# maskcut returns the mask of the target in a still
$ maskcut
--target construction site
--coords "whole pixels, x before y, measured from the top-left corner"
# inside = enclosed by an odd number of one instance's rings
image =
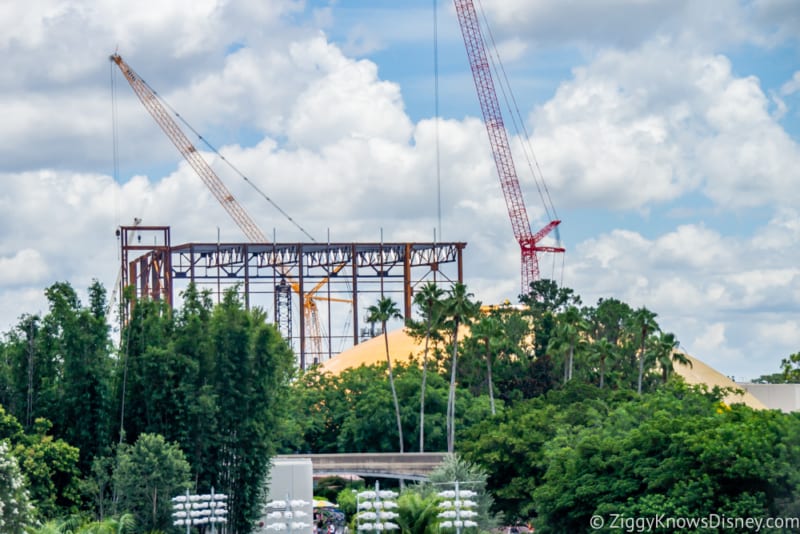
[[[246,306],[263,308],[295,352],[299,368],[327,361],[344,350],[376,336],[381,325],[367,322],[364,309],[386,296],[398,303],[404,317],[411,318],[414,291],[430,281],[447,291],[456,282],[464,283],[464,242],[373,242],[321,243],[316,241],[285,243],[272,243],[204,159],[174,117],[182,120],[117,53],[110,56],[150,115],[241,230],[246,241],[219,243],[174,243],[169,226],[144,226],[138,221],[116,229],[120,250],[119,293],[130,295],[120,314],[124,323],[139,299],[159,299],[173,306],[180,291],[192,283],[218,301],[226,290],[238,286]],[[540,278],[538,254],[563,252],[558,235],[559,220],[529,142],[523,143],[525,158],[549,221],[540,230],[533,231],[518,177],[495,83],[500,83],[506,106],[512,111],[508,98],[513,96],[505,78],[499,56],[489,46],[472,0],[454,0],[455,7],[496,169],[514,237],[520,248],[520,293],[527,293],[530,283]],[[521,117],[510,112],[516,136],[529,141]],[[241,175],[252,186],[253,182]]]

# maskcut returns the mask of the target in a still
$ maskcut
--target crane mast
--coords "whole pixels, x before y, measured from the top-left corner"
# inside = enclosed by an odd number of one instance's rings
[[[536,233],[532,232],[527,212],[494,84],[479,20],[472,0],[454,0],[455,6],[471,69],[484,121],[510,219],[514,236],[521,248],[521,282],[523,295],[530,290],[530,283],[539,279],[540,273],[537,252],[564,252],[564,247],[542,246],[538,243],[560,224],[560,220],[552,220]]]

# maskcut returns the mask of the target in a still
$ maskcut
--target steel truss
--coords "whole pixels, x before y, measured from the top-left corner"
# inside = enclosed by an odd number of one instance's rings
[[[170,242],[170,226],[121,226],[118,231],[121,251],[121,289],[129,288],[127,304],[122,311],[124,321],[139,298],[164,299],[170,307],[175,305],[175,294],[193,282],[201,290],[208,290],[218,302],[225,291],[238,285],[246,308],[257,306],[269,311],[280,332],[287,338],[297,354],[299,367],[326,360],[369,336],[368,322],[360,320],[359,314],[383,296],[389,296],[402,305],[404,317],[411,317],[413,292],[429,280],[448,288],[455,282],[463,282],[463,242],[428,243],[189,243],[172,246]],[[321,326],[308,323],[306,309],[309,294]],[[293,286],[291,300],[287,296],[287,286]]]

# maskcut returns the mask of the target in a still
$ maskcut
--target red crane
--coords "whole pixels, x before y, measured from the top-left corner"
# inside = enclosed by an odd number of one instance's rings
[[[472,0],[454,0],[459,23],[464,41],[492,151],[509,214],[514,235],[521,248],[521,274],[522,294],[530,292],[530,283],[539,279],[540,273],[537,252],[563,253],[565,249],[561,247],[539,245],[540,241],[559,225],[561,220],[553,219],[536,233],[532,231],[515,167],[495,88],[478,17]]]

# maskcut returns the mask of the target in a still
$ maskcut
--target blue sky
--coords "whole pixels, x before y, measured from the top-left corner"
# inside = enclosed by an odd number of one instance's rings
[[[43,310],[43,288],[60,279],[85,289],[94,277],[111,286],[116,274],[115,226],[139,217],[149,224],[171,224],[175,241],[214,240],[217,233],[239,240],[239,232],[149,117],[121,77],[116,78],[119,177],[114,177],[109,54],[116,50],[183,116],[311,233],[345,241],[387,239],[428,241],[437,222],[434,110],[433,1],[323,1],[273,0],[144,2],[44,0],[34,6],[9,6],[0,35],[0,102],[5,112],[0,138],[0,324],[11,326],[19,315]],[[574,0],[482,0],[519,106],[562,224],[561,236],[568,250],[560,277],[591,305],[603,296],[656,310],[661,327],[676,334],[683,348],[726,374],[743,379],[777,371],[781,359],[800,349],[800,41],[800,5],[794,0]],[[484,303],[515,298],[519,290],[519,253],[511,232],[452,4],[438,1],[440,113],[439,136],[443,238],[467,241],[467,283]],[[255,196],[213,156],[210,163],[267,233],[285,241],[302,239],[295,228]],[[522,159],[515,157],[534,228],[543,223],[540,204]]]

